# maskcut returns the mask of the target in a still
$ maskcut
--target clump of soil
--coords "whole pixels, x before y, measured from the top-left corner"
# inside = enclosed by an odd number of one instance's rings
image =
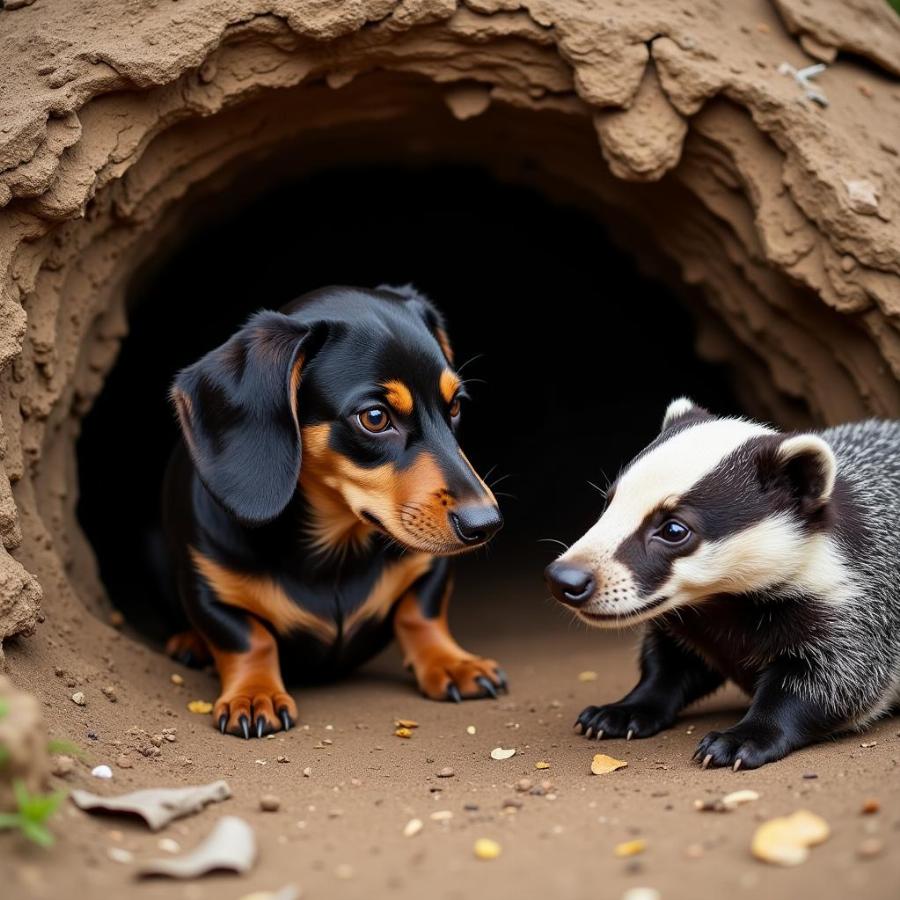
[[[13,783],[20,780],[30,793],[35,793],[47,787],[50,770],[50,758],[48,750],[48,736],[38,700],[33,696],[15,688],[7,678],[0,676],[0,810],[4,811],[14,809]]]

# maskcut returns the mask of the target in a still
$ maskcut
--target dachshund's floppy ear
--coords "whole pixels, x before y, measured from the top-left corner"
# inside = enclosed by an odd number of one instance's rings
[[[322,329],[301,324],[280,313],[264,311],[256,314],[232,338],[177,375],[171,394],[191,458],[204,485],[226,510],[246,525],[260,525],[272,520],[284,510],[296,489],[301,463],[301,446],[297,399],[303,366],[322,341]]]

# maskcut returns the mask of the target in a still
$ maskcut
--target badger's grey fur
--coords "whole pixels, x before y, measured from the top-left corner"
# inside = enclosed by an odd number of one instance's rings
[[[728,731],[706,735],[697,751],[704,764],[756,767],[838,731],[862,727],[900,701],[900,422],[871,421],[814,432],[786,434],[747,420],[716,418],[683,397],[669,405],[659,437],[623,470],[609,492],[607,508],[594,527],[546,570],[554,594],[593,626],[614,627],[646,621],[640,684],[619,703],[585,709],[577,722],[590,737],[647,736],[671,724],[681,708],[732,678],[754,697],[747,715]]]

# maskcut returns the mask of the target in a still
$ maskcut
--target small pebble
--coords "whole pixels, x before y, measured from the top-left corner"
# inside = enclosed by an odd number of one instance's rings
[[[110,702],[117,702],[117,696],[115,688],[112,686],[106,686],[101,689],[101,691]]]
[[[127,754],[123,753],[118,756],[116,760],[116,765],[121,768],[128,769],[133,767],[133,762]]]
[[[860,812],[864,815],[870,815],[878,813],[881,808],[880,801],[876,798],[868,798],[863,802]]]
[[[453,818],[453,812],[450,810],[439,810],[431,813],[430,818],[434,821],[446,822]]]
[[[413,818],[407,822],[403,830],[403,835],[408,838],[414,837],[422,831],[424,827],[424,824],[422,820],[417,818]]]
[[[513,798],[509,798],[504,800],[502,806],[507,809],[521,809],[524,805],[522,801],[518,799]]]
[[[95,777],[103,779],[110,779],[114,776],[112,770],[109,765],[101,764],[92,769],[91,774]]]
[[[870,749],[877,746],[877,741],[872,741],[868,742],[864,742],[860,744],[860,747],[866,749]]]
[[[126,864],[133,862],[133,854],[129,851],[123,848],[117,847],[111,847],[107,849],[107,856],[112,860],[119,863]]]
[[[280,807],[280,801],[277,796],[270,794],[266,794],[261,797],[259,803],[261,811],[272,812],[278,811]]]
[[[289,763],[290,761],[288,757],[284,755],[278,755],[275,760],[279,763]]]
[[[473,851],[476,858],[483,860],[491,860],[495,859],[501,855],[502,851],[501,845],[497,842],[491,839],[485,838],[480,838],[474,843]]]
[[[84,693],[80,691],[78,691],[71,696],[71,700],[77,705],[82,706],[86,706],[86,699]]]
[[[169,838],[163,838],[158,841],[159,850],[174,854],[180,852],[181,848],[176,840]]]
[[[305,767],[302,772],[303,776],[308,778],[312,776],[312,771],[311,767]]]
[[[470,802],[464,803],[463,809],[468,812],[477,812],[480,808],[478,804]]]
[[[510,758],[515,755],[516,751],[515,748],[506,749],[501,747],[495,747],[490,754],[491,758],[495,760],[505,760]]]
[[[442,778],[451,778],[455,776],[455,772],[452,768],[448,767],[443,767],[440,771],[436,773],[437,777]]]
[[[532,780],[527,778],[523,778],[516,782],[515,787],[517,791],[522,792],[527,792],[531,790],[533,786]]]
[[[184,685],[184,680],[183,676],[177,673],[173,673],[170,677],[171,682],[176,686],[180,686]]]
[[[473,735],[476,734],[476,728],[474,725],[471,725],[467,726],[466,730],[469,735]]]
[[[52,761],[52,773],[57,776],[64,777],[70,774],[75,769],[75,758],[64,754],[55,756]]]
[[[872,837],[864,840],[860,843],[857,849],[857,855],[863,859],[870,859],[880,855],[884,849],[884,843],[881,839]]]
[[[659,891],[653,888],[645,887],[635,887],[627,890],[622,896],[622,900],[661,900],[661,895]]]
[[[803,779],[808,780],[814,780],[818,778],[817,773],[811,772],[807,772],[802,775]]]

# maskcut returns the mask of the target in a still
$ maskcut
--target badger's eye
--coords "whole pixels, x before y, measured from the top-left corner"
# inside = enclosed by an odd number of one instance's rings
[[[690,536],[691,532],[689,528],[679,521],[675,519],[669,519],[662,524],[655,534],[664,541],[670,544],[679,544],[683,542]]]
[[[461,410],[461,399],[457,394],[452,401],[449,407],[449,414],[451,419],[455,420],[459,417]]]
[[[386,410],[382,407],[378,406],[374,406],[359,413],[357,418],[361,426],[368,432],[377,434],[385,431],[391,426],[391,420]]]

